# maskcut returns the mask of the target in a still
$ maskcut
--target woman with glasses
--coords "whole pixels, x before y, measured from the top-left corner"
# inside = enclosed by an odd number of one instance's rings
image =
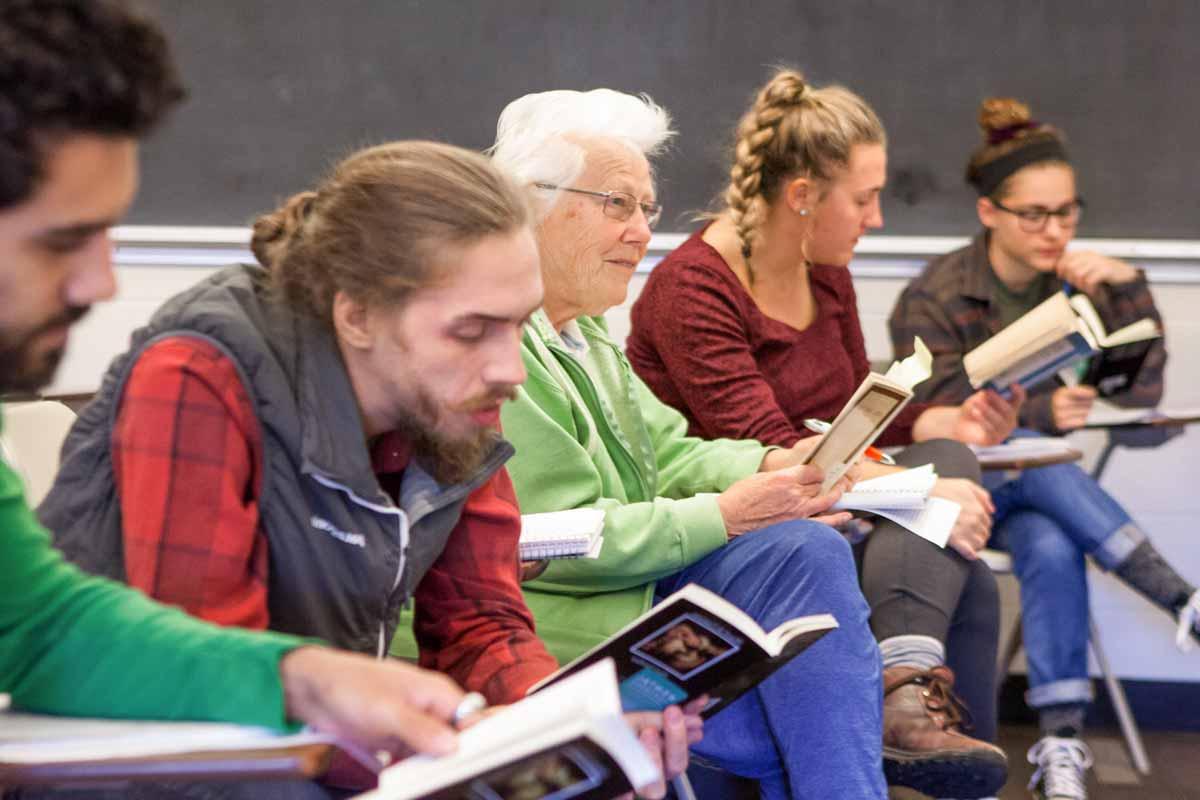
[[[726,599],[768,630],[797,617],[826,611],[838,619],[839,629],[710,719],[693,752],[730,772],[757,780],[763,798],[886,798],[880,738],[880,662],[848,542],[830,526],[850,521],[848,514],[831,511],[845,484],[823,492],[821,470],[801,463],[804,449],[766,447],[758,441],[691,437],[681,414],[654,398],[608,333],[602,314],[623,302],[630,282],[651,241],[651,226],[660,215],[651,163],[672,134],[667,113],[645,97],[599,89],[532,93],[511,102],[500,116],[492,161],[527,187],[538,212],[537,236],[545,303],[526,323],[520,346],[527,379],[501,412],[504,433],[517,450],[508,465],[523,513],[590,507],[604,510],[603,544],[596,557],[552,561],[541,578],[522,585],[540,637],[562,662],[579,656],[681,587],[693,582]],[[913,760],[928,773],[954,768],[920,755]],[[674,689],[663,685],[661,697],[670,698]]]
[[[654,269],[632,311],[627,353],[633,368],[661,400],[683,412],[692,435],[756,439],[770,445],[802,448],[815,443],[805,418],[833,420],[870,369],[848,266],[859,236],[883,223],[878,199],[886,177],[886,136],[881,121],[863,99],[842,87],[812,87],[795,71],[782,70],[762,87],[737,127],[723,208]],[[896,460],[907,467],[933,463],[940,477],[933,492],[963,506],[947,547],[942,548],[889,521],[881,520],[859,550],[861,583],[884,664],[883,742],[885,771],[891,784],[909,786],[935,798],[994,796],[1006,779],[1005,754],[988,742],[995,734],[994,662],[998,632],[998,602],[995,578],[977,556],[990,534],[990,505],[974,455],[959,441],[1000,441],[1016,426],[1015,410],[993,392],[982,392],[960,406],[909,405],[883,434],[881,443],[906,446]],[[867,476],[895,469],[870,462],[862,467]],[[964,700],[971,716],[961,715],[952,690]]]
[[[1029,108],[1016,100],[992,98],[983,102],[978,116],[985,140],[970,158],[965,179],[979,194],[976,207],[983,230],[964,248],[936,259],[904,290],[889,320],[896,354],[908,353],[919,335],[935,355],[935,374],[916,390],[922,400],[956,403],[971,393],[961,357],[1066,285],[1089,296],[1109,331],[1147,316],[1161,323],[1143,273],[1127,263],[1092,252],[1067,250],[1084,209],[1063,135],[1054,128],[1031,119]],[[984,476],[997,510],[992,546],[1009,550],[1021,585],[1022,621],[1031,687],[1026,701],[1039,711],[1043,738],[1028,754],[1037,767],[1032,787],[1040,798],[1085,798],[1084,776],[1092,758],[1080,738],[1086,706],[1092,698],[1087,666],[1089,623],[1085,554],[1177,619],[1176,643],[1184,650],[1199,636],[1200,594],[1167,563],[1123,508],[1075,464],[1029,469],[1010,482],[998,473]],[[1052,383],[1032,388],[1020,414],[1025,435],[1065,432],[1082,426],[1097,395],[1093,388]],[[1150,406],[1161,399],[1165,348],[1157,341],[1130,389],[1113,399],[1123,405]]]

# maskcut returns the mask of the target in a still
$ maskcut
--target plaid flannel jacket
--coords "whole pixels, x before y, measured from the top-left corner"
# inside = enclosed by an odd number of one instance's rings
[[[933,376],[916,387],[916,401],[957,404],[974,392],[961,363],[964,355],[1000,331],[1002,324],[993,302],[986,232],[982,232],[965,247],[933,260],[902,292],[888,321],[896,359],[912,354],[914,337],[920,336],[934,356]],[[1162,323],[1143,272],[1136,280],[1124,285],[1103,285],[1091,298],[1107,329],[1112,331],[1148,316],[1161,327]],[[1121,406],[1150,407],[1161,401],[1166,358],[1165,339],[1156,340],[1132,388],[1110,400]],[[1062,384],[1054,380],[1033,388],[1020,416],[1022,426],[1056,434],[1061,432],[1054,425],[1049,401],[1054,390]]]

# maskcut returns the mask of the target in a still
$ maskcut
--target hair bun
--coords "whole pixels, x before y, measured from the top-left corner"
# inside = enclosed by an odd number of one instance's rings
[[[780,69],[763,89],[762,98],[765,104],[772,106],[789,106],[799,103],[804,97],[808,90],[808,86],[802,74],[796,70]]]
[[[274,211],[260,216],[253,224],[251,243],[251,249],[262,266],[270,268],[275,264],[297,236],[311,213],[317,197],[316,191],[303,191],[293,195],[280,207]]]
[[[980,107],[978,115],[978,122],[985,137],[989,137],[996,132],[1027,125],[1032,121],[1030,109],[1028,105],[1014,98],[1005,98],[993,97],[983,101]]]

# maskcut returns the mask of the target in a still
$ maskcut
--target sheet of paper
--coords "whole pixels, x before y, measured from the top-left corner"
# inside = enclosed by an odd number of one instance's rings
[[[1005,462],[1021,459],[1048,457],[1066,454],[1076,450],[1066,438],[1050,437],[1029,437],[1014,439],[999,445],[985,447],[970,445],[980,464],[986,466],[992,463]]]
[[[912,391],[915,386],[929,378],[932,373],[932,355],[919,336],[914,339],[914,352],[905,359],[893,363],[889,368],[885,376]]]
[[[961,511],[961,505],[941,497],[928,497],[922,508],[906,509],[882,509],[873,513],[891,520],[903,527],[940,547],[945,547],[954,525]]]

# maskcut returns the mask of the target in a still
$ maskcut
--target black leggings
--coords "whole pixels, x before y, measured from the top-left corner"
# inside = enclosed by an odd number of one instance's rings
[[[981,561],[968,561],[949,547],[942,549],[890,521],[879,518],[873,531],[858,550],[862,591],[872,611],[871,626],[878,641],[901,635],[923,635],[935,638],[945,644],[948,665],[956,673],[956,691],[966,703],[974,720],[969,734],[988,741],[996,737],[996,693],[995,676],[999,628],[999,602],[996,581],[989,568]],[[980,468],[972,452],[965,446],[949,440],[934,440],[909,446],[896,457],[897,464],[910,467],[933,463],[939,477],[968,479],[980,483]]]

